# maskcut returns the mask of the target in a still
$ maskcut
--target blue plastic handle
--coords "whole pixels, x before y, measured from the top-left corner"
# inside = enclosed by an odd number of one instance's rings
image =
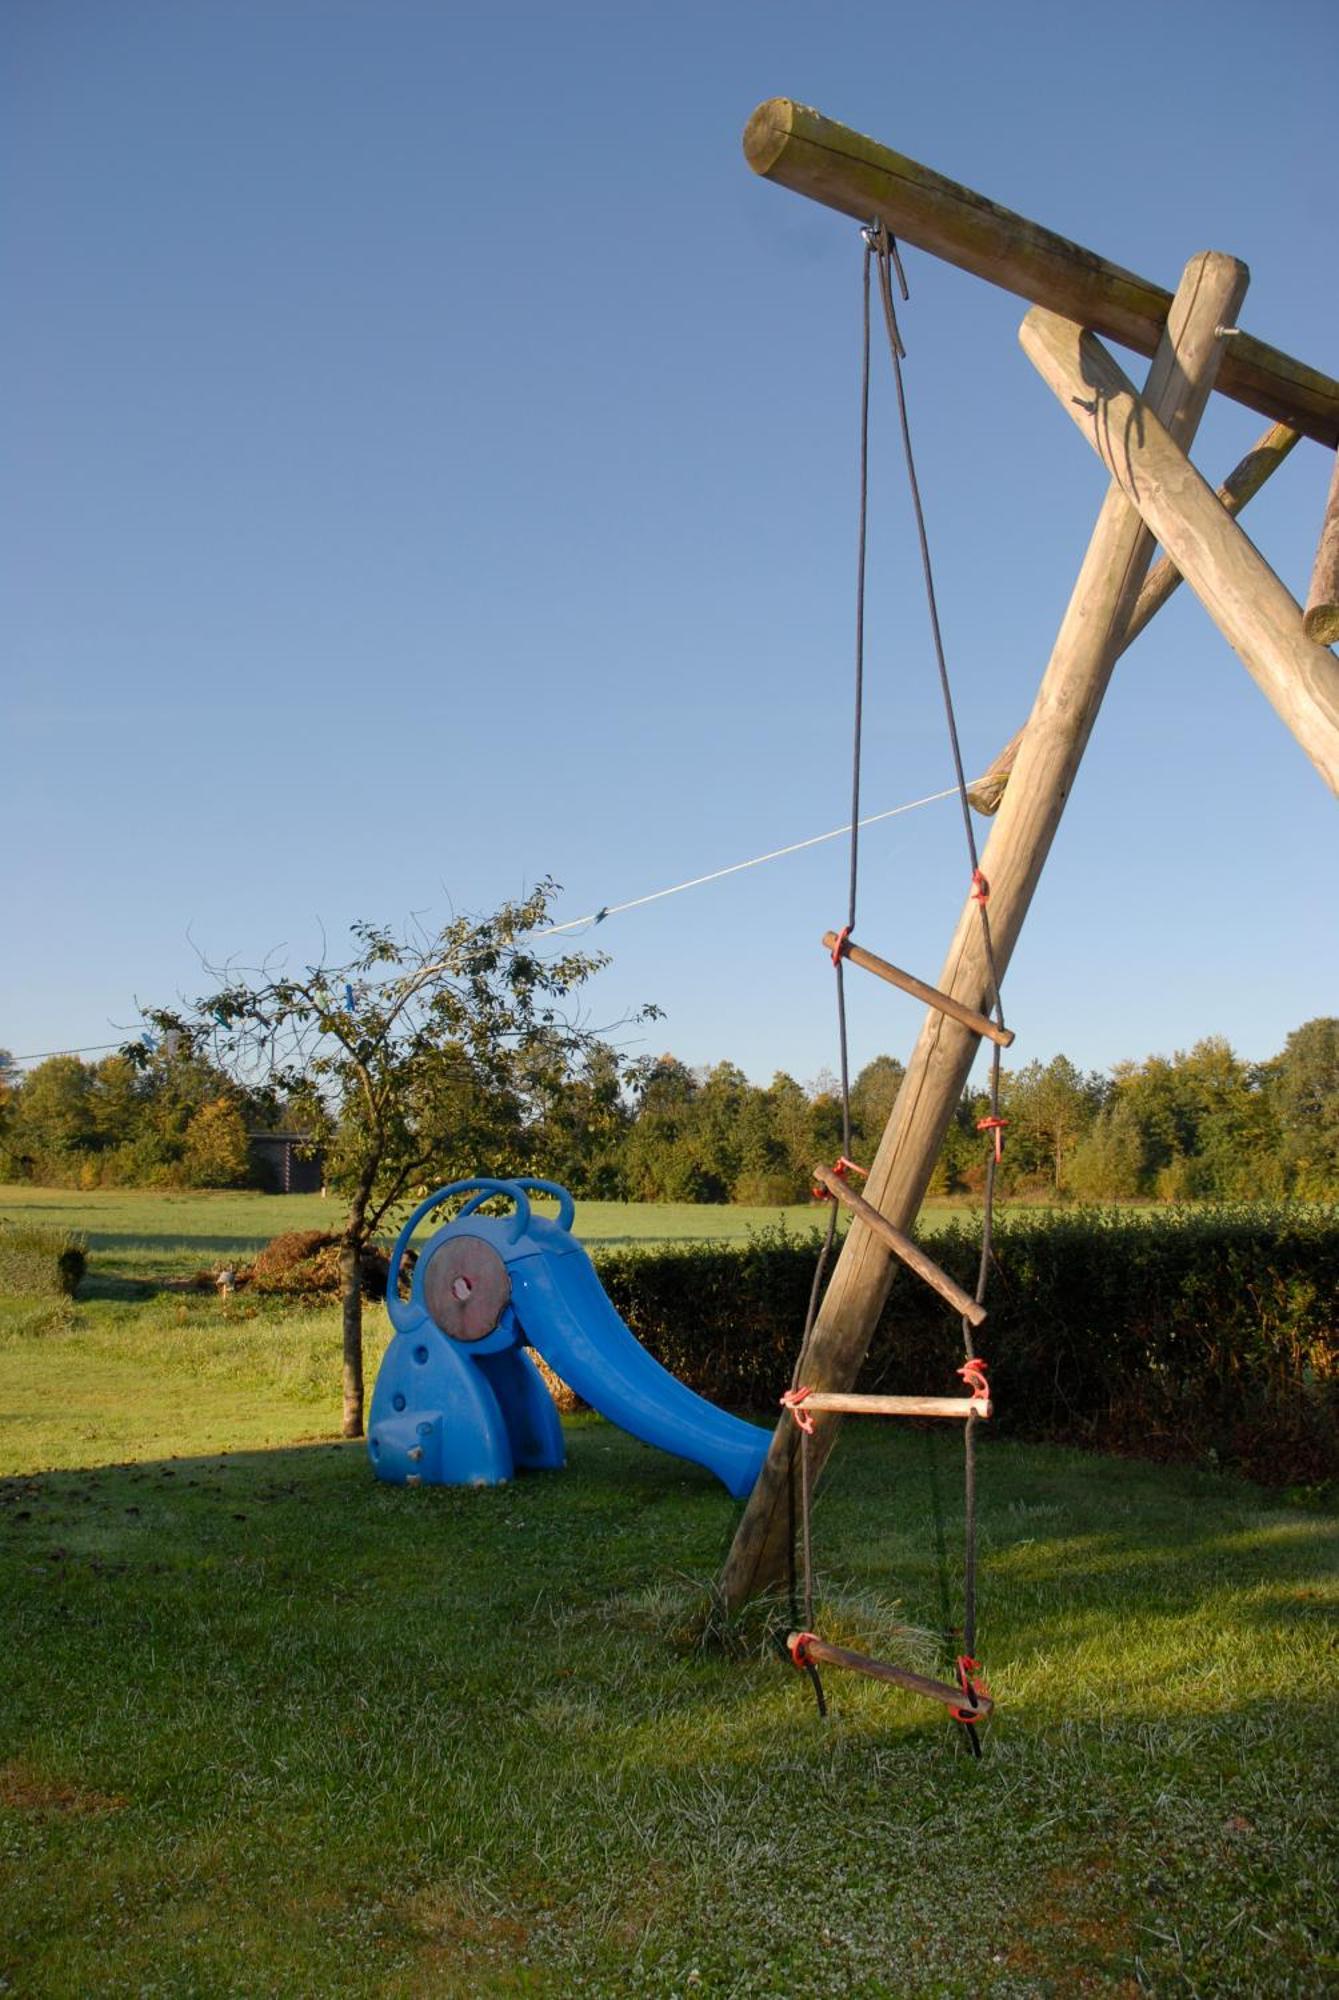
[[[398,1296],[399,1273],[402,1258],[419,1223],[451,1195],[469,1190],[477,1191],[455,1220],[460,1220],[472,1213],[487,1200],[498,1194],[510,1197],[516,1206],[508,1241],[516,1243],[531,1225],[531,1207],[523,1183],[484,1178],[470,1178],[446,1185],[420,1203],[411,1214],[399,1233],[388,1265],[386,1299],[388,1315],[398,1328],[401,1324],[399,1315],[403,1305]]]
[[[565,1188],[551,1181],[524,1176],[518,1176],[513,1184],[529,1191],[542,1193],[556,1198],[559,1204],[558,1226],[567,1231],[571,1230],[575,1214],[575,1202],[570,1192]]]

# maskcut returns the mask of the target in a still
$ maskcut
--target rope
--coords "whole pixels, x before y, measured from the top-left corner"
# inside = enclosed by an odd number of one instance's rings
[[[863,818],[857,830],[850,823],[650,893],[615,904],[602,906],[599,910],[534,933],[535,940],[597,925],[609,917],[664,899],[853,833],[859,830],[957,796],[955,784],[938,792]]]
[[[871,277],[875,273],[892,364],[907,481],[915,516],[927,608],[965,836],[972,897],[977,906],[989,985],[989,1005],[998,1026],[1004,1025],[1000,983],[988,913],[990,887],[980,868],[912,439],[902,366],[905,355],[892,290],[894,270],[904,301],[910,296],[896,244],[882,221],[864,229],[863,302],[851,826],[848,915],[843,940],[855,929],[857,907],[869,472]],[[796,1617],[795,1530],[795,1430],[799,1433],[805,1629],[813,1625],[813,1593],[809,1429],[799,1412],[800,1385],[837,1222],[834,1202],[815,1271],[801,1347],[786,1402],[796,1420],[788,1452],[789,1572],[792,1623]],[[975,1432],[977,1418],[973,1412],[965,1422],[965,1529],[963,1653],[958,1670],[967,1705],[954,1711],[975,1757],[982,1754],[972,1717],[977,1705],[977,1691],[968,1669],[975,1668],[977,1542]],[[980,1123],[993,1140],[987,1160],[981,1253],[974,1298],[984,1303],[992,1255],[995,1186],[1004,1122],[1000,1115],[1001,1050],[992,1046],[989,1117]],[[832,953],[837,985],[844,1154],[852,1152],[843,951]],[[970,1320],[963,1318],[964,1379],[972,1389],[984,1385],[984,1363],[977,1363]]]
[[[863,709],[868,522],[871,353],[871,247],[867,239],[863,271],[860,398],[859,403],[859,479],[854,644],[854,669],[847,919],[843,935],[848,937],[856,925],[859,881],[860,798],[863,745]],[[794,1431],[798,1429],[802,1498],[801,1511],[806,1631],[813,1625],[813,1588],[809,1427],[797,1422],[792,1431],[787,1463],[790,1542],[788,1563],[792,1617],[795,1607],[794,1518],[795,1442]],[[849,1042],[844,976],[844,953],[833,952],[837,1013],[843,1157],[853,1152],[850,1100]],[[804,1331],[790,1386],[792,1397],[799,1387],[819,1307],[827,1267],[835,1241],[838,1204],[832,1200],[811,1286]],[[807,1662],[820,1713],[825,1713],[824,1697],[816,1667]]]
[[[988,913],[989,885],[980,868],[947,661],[944,648],[928,538],[915,462],[902,368],[905,351],[899,331],[892,289],[892,269],[896,268],[903,300],[909,296],[895,242],[882,220],[865,230],[867,272],[871,253],[877,263],[879,287],[895,385],[905,465],[918,534],[927,607],[959,799],[974,900],[977,906],[990,989],[990,1009],[999,1027],[1004,1025],[1001,991]],[[975,1414],[964,1423],[964,1534],[964,1652],[975,1654],[977,1557]],[[1000,1156],[1000,1107],[1001,1049],[992,1044],[989,1099],[993,1144],[987,1159],[981,1250],[975,1294],[976,1303],[984,1304],[991,1261],[996,1177]],[[971,1323],[964,1317],[962,1323],[965,1356],[969,1365],[975,1356]],[[966,1730],[974,1752],[980,1754],[973,1729]]]

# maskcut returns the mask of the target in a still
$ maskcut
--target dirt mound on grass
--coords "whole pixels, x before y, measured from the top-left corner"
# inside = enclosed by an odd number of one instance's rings
[[[316,1230],[286,1232],[274,1238],[259,1254],[251,1265],[237,1271],[237,1286],[265,1293],[338,1296],[341,1290],[339,1237]],[[373,1300],[385,1298],[389,1260],[385,1252],[373,1246],[363,1252],[361,1281],[364,1296]]]

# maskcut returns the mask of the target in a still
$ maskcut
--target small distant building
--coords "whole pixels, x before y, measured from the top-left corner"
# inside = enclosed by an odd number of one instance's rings
[[[313,1148],[309,1137],[299,1133],[248,1133],[252,1160],[258,1179],[267,1190],[283,1194],[319,1193],[324,1185],[324,1166],[321,1148]]]

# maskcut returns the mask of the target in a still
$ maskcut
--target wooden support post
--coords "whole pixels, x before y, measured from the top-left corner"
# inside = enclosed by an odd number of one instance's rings
[[[1307,637],[1318,644],[1329,646],[1339,640],[1339,454],[1337,454],[1304,617],[1304,629]]]
[[[1025,318],[1019,335],[1025,351],[1129,498],[1327,783],[1339,794],[1339,659],[1304,634],[1300,607],[1239,526],[1229,516],[1145,399],[1141,399],[1103,344],[1073,322],[1035,307]]]
[[[1015,1039],[1014,1031],[999,1026],[988,1016],[965,1006],[957,1000],[877,955],[830,931],[823,935],[823,945],[831,953],[839,952],[853,964],[872,973],[927,1005],[950,1015],[980,1035],[1003,1047],[1009,1047]]]
[[[1234,519],[1254,496],[1300,440],[1300,432],[1282,423],[1271,426],[1234,468],[1215,495]],[[1183,581],[1171,559],[1163,555],[1150,569],[1119,649],[1126,651]],[[1023,736],[1020,729],[967,791],[970,805],[987,817],[997,811]],[[1319,638],[1319,633],[1309,632],[1308,636]],[[1335,556],[1339,560],[1339,539]]]
[[[899,1260],[915,1273],[973,1326],[981,1325],[987,1316],[984,1308],[946,1273],[907,1235],[895,1226],[876,1208],[853,1191],[839,1174],[823,1165],[814,1168],[816,1180],[873,1232]]]
[[[949,1397],[884,1395],[811,1391],[798,1406],[807,1412],[857,1414],[896,1417],[920,1417],[965,1419],[970,1416],[989,1418],[994,1410],[989,1396]]]
[[[1121,492],[1113,487],[1103,507],[1040,688],[1011,781],[980,862],[991,889],[990,916],[996,967],[1003,975],[1045,863],[1151,555],[1152,540]],[[979,1043],[963,1025],[933,1010],[922,1029],[867,1181],[867,1199],[894,1225],[906,1229],[914,1220]],[[1188,264],[1149,377],[1147,396],[1180,441],[1190,441],[1213,383],[1224,343],[1217,329],[1233,323],[1249,277],[1243,264],[1206,252]],[[894,1269],[887,1248],[871,1231],[851,1230],[837,1262],[802,1362],[803,1379],[819,1389],[852,1388],[891,1284]],[[730,1609],[782,1578],[786,1569],[790,1441],[788,1416],[778,1428],[732,1544],[722,1576],[722,1594]],[[991,990],[978,905],[966,900],[938,985],[981,1011]],[[839,1419],[819,1418],[810,1448],[815,1478],[831,1445]]]
[[[986,1720],[994,1708],[992,1697],[979,1691],[974,1708],[962,1689],[840,1646],[834,1645],[814,1635],[791,1633],[786,1641],[794,1656],[794,1647],[802,1640],[802,1654],[817,1664],[831,1665],[887,1683],[940,1703],[956,1713],[960,1710],[974,1722]]]
[[[785,97],[758,106],[742,138],[746,159],[755,172],[863,222],[882,218],[892,234],[992,283],[1073,319],[1150,357],[1155,351],[1172,302],[1168,291],[875,141]],[[1240,331],[1222,362],[1217,384],[1225,394],[1326,444],[1339,444],[1339,382]]]

